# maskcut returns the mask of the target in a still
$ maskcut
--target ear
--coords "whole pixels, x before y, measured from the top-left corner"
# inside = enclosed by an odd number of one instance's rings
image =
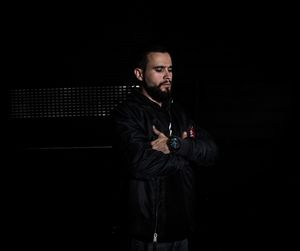
[[[135,68],[134,71],[134,73],[137,79],[141,81],[143,81],[143,70],[139,68]]]

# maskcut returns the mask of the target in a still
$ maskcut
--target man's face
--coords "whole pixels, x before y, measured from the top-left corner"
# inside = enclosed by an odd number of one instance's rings
[[[173,76],[172,71],[172,60],[169,53],[152,52],[152,53],[148,54],[148,62],[145,70],[143,72],[140,68],[140,78],[138,77],[143,83],[143,87],[148,94],[155,100],[159,102],[165,101],[169,99],[171,95],[172,80]]]

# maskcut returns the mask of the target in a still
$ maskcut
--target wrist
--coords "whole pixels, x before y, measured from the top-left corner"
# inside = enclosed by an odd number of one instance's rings
[[[181,138],[177,136],[172,136],[168,139],[167,144],[170,151],[170,152],[174,152],[172,153],[179,151],[179,150],[181,147]]]

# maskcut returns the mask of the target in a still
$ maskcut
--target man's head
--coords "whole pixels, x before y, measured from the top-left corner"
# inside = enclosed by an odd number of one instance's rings
[[[170,54],[167,49],[157,46],[148,49],[141,54],[138,60],[135,68],[134,73],[137,79],[141,82],[141,86],[144,94],[149,97],[160,103],[164,102],[170,99],[171,95],[171,91],[173,75],[172,70],[172,59]]]

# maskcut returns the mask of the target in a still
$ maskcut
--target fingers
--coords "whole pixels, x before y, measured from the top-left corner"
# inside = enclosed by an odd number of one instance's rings
[[[152,146],[159,145],[166,145],[167,144],[167,140],[169,139],[166,138],[157,138],[157,139],[150,142],[150,143]]]
[[[166,137],[163,133],[156,129],[156,128],[153,124],[153,130],[156,135],[160,137]],[[184,139],[188,137],[188,135],[186,131],[184,131],[181,136],[182,139]]]
[[[151,146],[153,150],[156,150],[164,153],[165,154],[171,153],[170,152],[166,142],[166,139],[159,138],[161,139],[157,139],[151,142]]]
[[[165,134],[156,129],[154,125],[153,127],[153,131],[158,137],[158,138],[150,142],[152,149],[162,152],[165,154],[166,154],[170,153],[169,149],[167,145],[168,136],[167,138],[165,135]]]
[[[161,132],[159,130],[158,131],[154,125],[153,126],[153,130],[155,134],[159,136],[159,135]]]
[[[166,137],[165,134],[156,129],[156,128],[153,124],[153,130],[155,134],[159,137]]]
[[[188,137],[188,135],[186,131],[185,130],[182,134],[181,138],[184,139]]]

